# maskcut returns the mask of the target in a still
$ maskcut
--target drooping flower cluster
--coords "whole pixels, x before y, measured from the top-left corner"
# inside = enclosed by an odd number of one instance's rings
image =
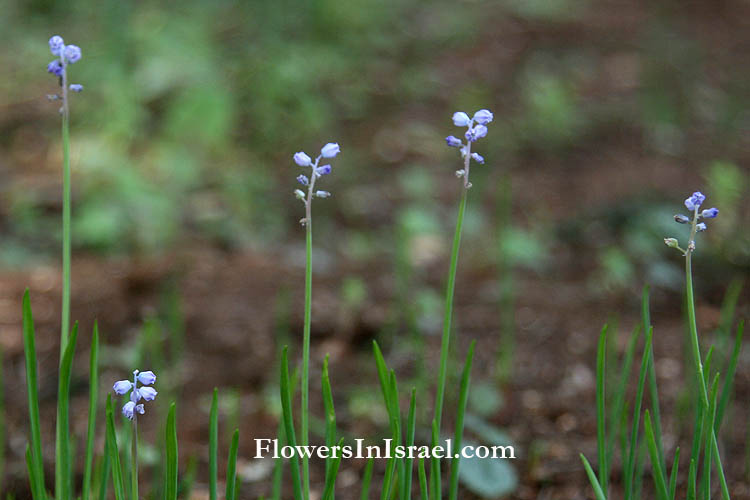
[[[691,232],[687,251],[681,248],[677,239],[673,238],[665,238],[665,244],[671,248],[675,248],[683,252],[684,254],[695,249],[695,243],[694,238],[696,233],[705,231],[707,227],[706,223],[700,220],[716,218],[719,212],[718,208],[700,209],[706,197],[701,192],[697,191],[685,200],[684,205],[690,211],[691,216],[680,214],[676,214],[674,217],[675,222],[682,224],[691,224]]]
[[[303,152],[296,152],[293,157],[295,163],[301,167],[310,167],[311,171],[310,175],[300,174],[296,179],[301,185],[307,187],[307,194],[301,189],[295,189],[294,196],[304,202],[307,208],[311,202],[313,197],[324,198],[330,197],[331,193],[327,191],[315,190],[315,184],[317,179],[324,175],[330,174],[332,169],[330,164],[319,166],[320,161],[323,157],[327,159],[336,157],[340,152],[340,148],[338,143],[327,143],[321,150],[317,158],[313,161],[310,156]],[[307,219],[303,219],[302,221],[303,225]]]
[[[80,60],[82,56],[81,48],[72,44],[66,46],[62,37],[55,35],[49,39],[49,47],[52,54],[57,57],[47,65],[47,71],[56,76],[60,77],[62,86],[64,77],[68,63],[72,64]],[[83,86],[79,84],[70,84],[69,89],[74,92],[82,92]]]
[[[485,162],[484,158],[476,152],[472,153],[471,150],[472,143],[487,135],[488,130],[486,125],[493,121],[494,116],[492,112],[486,109],[481,109],[474,114],[471,119],[466,112],[455,112],[452,118],[454,125],[467,128],[464,137],[467,142],[465,145],[461,139],[452,135],[445,138],[447,146],[460,148],[461,155],[465,162],[465,168],[457,171],[456,174],[459,178],[463,177],[467,188],[472,185],[468,182],[468,170],[472,159],[481,165]]]
[[[154,384],[156,380],[156,375],[151,371],[140,372],[138,369],[133,372],[133,381],[127,380],[116,381],[112,388],[117,395],[124,395],[130,392],[130,396],[129,400],[122,408],[123,415],[130,420],[134,420],[138,414],[145,414],[144,404],[138,402],[142,399],[145,401],[153,401],[158,393],[153,387],[147,387]],[[144,387],[138,387],[139,382]]]

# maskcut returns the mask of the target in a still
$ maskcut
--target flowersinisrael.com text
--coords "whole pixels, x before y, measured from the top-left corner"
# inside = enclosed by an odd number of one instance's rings
[[[256,453],[254,458],[290,458],[294,456],[311,458],[316,457],[321,459],[334,458],[379,459],[402,458],[416,459],[421,458],[469,458],[516,459],[514,446],[463,446],[456,450],[451,439],[447,439],[444,446],[405,446],[401,445],[393,446],[392,439],[384,439],[382,445],[365,445],[364,439],[355,439],[355,445],[313,446],[280,446],[277,439],[255,439],[256,447]]]

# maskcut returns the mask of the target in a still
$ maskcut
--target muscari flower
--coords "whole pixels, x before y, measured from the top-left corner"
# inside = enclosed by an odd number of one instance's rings
[[[80,47],[73,45],[66,45],[63,50],[63,55],[68,62],[72,64],[80,60],[82,55]]]
[[[493,113],[486,109],[483,109],[476,112],[473,117],[473,121],[484,126],[492,121],[494,117]]]
[[[302,152],[298,152],[293,156],[294,160],[296,164],[303,167],[308,166],[309,166],[313,163],[311,159],[306,153]]]
[[[453,147],[460,147],[463,145],[462,141],[458,138],[452,135],[449,136],[445,138],[445,139],[448,146]]]
[[[63,66],[59,59],[56,59],[48,63],[47,70],[48,72],[57,76],[62,76],[63,72]]]
[[[130,391],[129,401],[125,403],[122,408],[122,412],[125,417],[131,420],[135,418],[136,414],[145,414],[144,405],[137,403],[142,399],[145,401],[153,401],[158,393],[153,387],[147,387],[155,383],[156,379],[156,375],[151,371],[140,372],[138,369],[133,372],[133,381],[125,380],[117,381],[113,386],[114,392],[119,395],[125,395]],[[144,386],[139,388],[138,383]]]
[[[701,217],[706,218],[715,218],[718,216],[719,210],[716,208],[711,207],[713,208],[703,210],[701,213]]]
[[[471,157],[478,163],[480,164],[484,164],[485,161],[483,157],[477,153],[472,153]]]
[[[471,124],[471,120],[468,115],[464,112],[455,112],[452,117],[454,125],[461,127],[464,126],[468,126]]]
[[[49,44],[50,50],[52,54],[59,57],[63,48],[65,47],[64,42],[62,37],[56,35],[49,38]]]
[[[340,152],[340,148],[338,143],[327,143],[321,150],[321,156],[325,158],[332,158],[336,156]]]
[[[479,139],[486,136],[488,130],[486,126],[479,124],[471,128],[469,128],[465,134],[466,140],[470,142],[475,142]]]
[[[706,197],[700,192],[694,192],[690,197],[685,200],[684,204],[688,210],[693,211],[697,209],[702,204]]]
[[[315,174],[318,176],[327,175],[331,173],[331,165],[323,165],[325,166],[317,167],[315,169]]]
[[[74,92],[79,93],[83,91],[83,86],[80,84],[71,84],[69,87],[70,90]]]
[[[300,175],[295,179],[302,185],[307,186],[309,183],[308,177],[304,175]]]

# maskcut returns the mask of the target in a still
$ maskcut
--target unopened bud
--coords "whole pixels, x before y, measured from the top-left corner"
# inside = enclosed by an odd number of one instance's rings
[[[673,238],[666,238],[665,237],[664,242],[668,247],[673,248],[677,248],[679,247],[679,243],[677,239]]]

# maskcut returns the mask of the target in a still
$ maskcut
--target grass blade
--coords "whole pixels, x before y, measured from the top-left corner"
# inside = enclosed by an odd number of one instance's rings
[[[599,462],[599,474],[602,490],[606,493],[608,490],[608,480],[609,472],[606,445],[605,398],[606,374],[606,362],[607,334],[608,326],[605,324],[601,331],[597,351],[596,386],[597,422],[597,450]]]
[[[374,464],[374,458],[369,458],[365,468],[362,480],[362,488],[360,496],[360,500],[368,500]]]
[[[594,491],[595,496],[597,500],[607,500],[603,492],[600,484],[594,472],[585,456],[583,454],[579,454],[582,461],[588,477]]]
[[[424,459],[421,456],[418,460],[418,475],[420,487],[420,494],[421,500],[428,500],[428,490]]]
[[[237,484],[236,467],[239,439],[239,429],[235,429],[232,437],[227,464],[225,500],[235,500],[237,493]]]
[[[648,384],[651,403],[651,408],[653,429],[657,446],[659,461],[659,465],[662,469],[662,475],[666,475],[666,462],[663,447],[663,443],[661,425],[661,417],[654,358],[653,349],[652,347],[648,362]],[[647,285],[643,288],[642,299],[642,316],[643,330],[647,331],[652,327],[651,323],[649,301],[649,286]]]
[[[641,329],[638,325],[632,333],[627,345],[624,358],[620,366],[620,378],[614,399],[613,410],[610,416],[610,420],[614,423],[616,431],[611,433],[607,445],[607,464],[612,463],[614,453],[615,445],[619,441],[622,456],[624,461],[627,455],[626,451],[627,445],[627,417],[628,411],[626,401],[626,392],[636,348]]]
[[[412,389],[406,429],[406,444],[408,450],[414,445],[416,426],[416,389]],[[411,499],[413,464],[413,457],[407,457],[404,462],[404,492],[403,499],[407,500]]]
[[[659,464],[659,459],[658,450],[653,429],[651,417],[649,410],[646,410],[644,417],[644,426],[646,442],[651,460],[652,466],[652,473],[657,492],[658,498],[662,500],[666,500],[669,495],[665,478],[663,473],[661,464]]]
[[[455,449],[460,450],[462,442],[464,426],[464,418],[467,404],[470,381],[470,376],[476,342],[472,340],[466,359],[462,375],[460,389],[456,420],[454,439]],[[460,458],[451,457],[451,467],[449,497],[450,500],[456,500],[458,494],[459,474]]]
[[[107,496],[107,488],[110,469],[110,463],[108,441],[105,440],[104,454],[100,462],[100,466],[98,472],[98,480],[97,482],[99,490],[97,500],[106,500]]]
[[[87,431],[87,437],[84,464],[84,472],[82,488],[82,500],[90,500],[90,496],[93,460],[94,456],[95,433],[98,398],[98,388],[99,384],[98,377],[99,330],[98,329],[98,323],[95,320],[90,350],[89,377],[89,409]]]
[[[112,406],[111,395],[108,395],[106,405],[106,443],[105,448],[108,452],[112,475],[114,491],[116,500],[125,500],[125,491],[123,475],[120,459],[115,429],[113,409]]]
[[[324,360],[321,378],[323,400],[325,416],[325,440],[326,446],[330,447],[334,446],[336,439],[336,421],[334,404],[328,368],[329,357],[327,354]],[[335,459],[329,456],[326,460],[325,466],[326,479],[329,475]]]
[[[379,347],[376,341],[373,341],[373,348],[379,380],[386,407],[390,406],[389,385],[389,374],[385,360]]]
[[[688,482],[686,500],[696,500],[696,457],[692,457],[690,463],[689,467]]]
[[[718,436],[721,427],[726,409],[732,394],[734,380],[739,356],[741,349],[742,340],[744,329],[744,321],[740,321],[738,325],[733,352],[732,353],[722,389],[716,416],[715,432]]]
[[[679,466],[680,450],[678,446],[675,451],[675,454],[669,482],[669,500],[675,500],[676,490],[677,478]]]
[[[176,408],[175,403],[171,403],[169,411],[167,421],[165,438],[166,446],[166,461],[165,484],[164,488],[165,496],[165,500],[177,500],[178,482],[178,447],[176,421]]]
[[[40,426],[37,371],[37,362],[35,346],[35,337],[33,317],[30,302],[29,292],[27,288],[23,297],[23,330],[27,388],[30,426],[31,460],[33,467],[33,479],[34,485],[31,490],[36,492],[35,500],[46,500],[46,488],[44,482],[44,473]]]
[[[330,467],[326,474],[326,480],[322,500],[332,500],[334,497],[335,484],[341,460],[342,460],[342,455],[338,454],[336,458],[332,460]],[[344,438],[341,438],[338,442],[338,447],[343,446]]]
[[[58,400],[56,430],[56,451],[55,478],[56,500],[69,500],[71,496],[71,484],[69,414],[70,383],[73,357],[75,350],[78,328],[77,321],[73,327],[61,360],[58,382]]]
[[[643,395],[645,384],[645,380],[648,369],[648,364],[651,354],[651,350],[653,329],[649,328],[644,349],[639,375],[636,399],[633,413],[632,428],[630,436],[630,447],[629,447],[624,480],[625,482],[625,500],[632,498],[634,481],[635,477],[636,456],[638,445],[638,438],[639,426]]]
[[[285,346],[282,352],[280,383],[280,392],[284,425],[288,444],[293,447],[297,445],[293,419],[292,406],[292,396],[289,378],[288,363],[288,348]],[[295,500],[302,500],[303,496],[302,491],[302,485],[300,479],[300,470],[299,459],[295,453],[290,460]]]
[[[430,475],[430,498],[435,499],[442,499],[442,484],[440,459],[433,456],[430,463],[431,468]],[[433,450],[439,441],[439,431],[437,422],[433,418],[432,423],[432,442]]]
[[[217,500],[217,490],[218,462],[217,458],[218,452],[218,390],[214,387],[209,419],[209,500]]]
[[[718,387],[719,375],[716,373],[710,386],[709,405],[707,417],[707,426],[705,427],[704,462],[703,464],[704,468],[699,490],[705,499],[709,500],[711,487],[712,448],[713,434],[710,430],[713,430],[716,416],[716,411]]]

